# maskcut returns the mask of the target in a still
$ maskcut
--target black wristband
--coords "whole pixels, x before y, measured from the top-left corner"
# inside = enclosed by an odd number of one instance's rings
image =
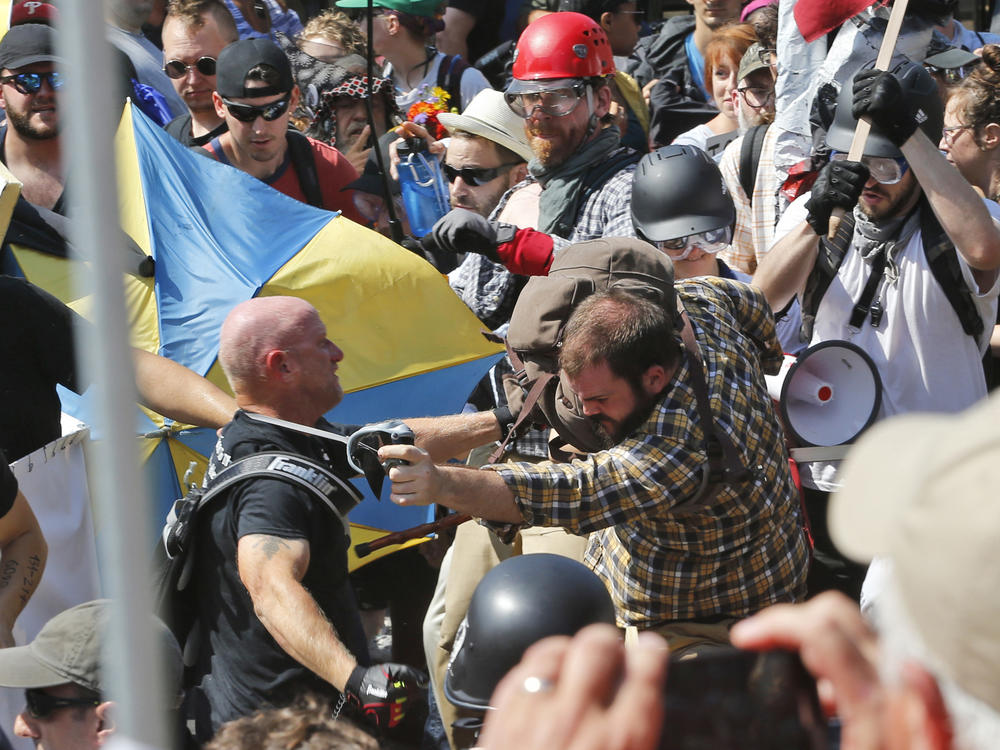
[[[506,437],[514,425],[516,418],[512,413],[508,405],[504,405],[491,410],[501,429],[502,436]]]

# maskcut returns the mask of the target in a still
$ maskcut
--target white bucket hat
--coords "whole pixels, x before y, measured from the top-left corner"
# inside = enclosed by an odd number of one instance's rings
[[[465,131],[494,142],[514,152],[527,162],[534,157],[525,130],[524,120],[513,113],[507,104],[502,93],[491,89],[484,89],[475,96],[461,114],[442,113],[438,115],[438,121],[450,132],[457,130]]]

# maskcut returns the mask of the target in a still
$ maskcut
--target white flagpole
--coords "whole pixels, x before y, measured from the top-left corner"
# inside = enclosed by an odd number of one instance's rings
[[[122,276],[127,254],[120,237],[113,139],[121,110],[119,94],[122,77],[106,39],[102,5],[89,0],[61,2],[57,53],[66,61],[62,71],[68,81],[60,97],[62,152],[68,163],[72,244],[88,263],[81,290],[93,295],[93,334],[80,341],[81,362],[97,394],[94,427],[98,435],[91,469],[104,593],[114,600],[110,637],[105,649],[105,667],[109,674],[109,697],[119,702],[116,717],[118,740],[166,749],[169,744],[159,658],[148,614],[152,607],[148,570],[152,547],[151,506],[141,472],[135,434],[135,386],[129,345]]]

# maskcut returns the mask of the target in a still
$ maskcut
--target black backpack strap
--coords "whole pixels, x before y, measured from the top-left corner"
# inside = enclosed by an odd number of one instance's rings
[[[455,55],[446,55],[441,61],[438,69],[437,86],[443,89],[449,93],[451,106],[461,113],[462,109],[461,80],[464,73],[470,66],[460,55]]]
[[[984,331],[984,324],[975,304],[971,293],[963,278],[955,246],[945,232],[925,199],[919,207],[921,235],[926,259],[932,273],[958,317],[965,333],[971,336],[978,342]]]
[[[595,169],[589,170],[583,181],[577,206],[584,205],[591,195],[601,189],[607,181],[620,171],[638,162],[643,155],[633,150],[627,149],[602,162]]]
[[[752,205],[753,197],[753,191],[758,172],[760,156],[763,148],[763,142],[770,124],[764,123],[750,128],[746,133],[741,144],[739,163],[739,182],[746,196]]]
[[[345,528],[345,532],[349,531],[347,513],[364,498],[353,485],[339,477],[325,466],[299,455],[278,451],[258,453],[236,460],[213,478],[203,490],[192,513],[186,516],[185,522],[197,517],[198,513],[224,491],[245,480],[262,477],[286,481],[309,491],[340,519]],[[163,530],[162,542],[168,558],[173,558],[179,551],[176,546],[176,539],[184,537],[184,529],[178,527],[169,519]],[[177,519],[177,509],[176,504],[170,515]]]
[[[697,408],[705,439],[708,464],[703,474],[701,487],[696,496],[681,503],[685,508],[693,506],[703,498],[717,485],[737,483],[745,480],[749,474],[733,441],[718,425],[711,412],[709,392],[700,347],[694,335],[693,327],[679,297],[677,301],[677,311],[683,322],[681,334],[688,361],[690,377],[689,382],[695,394]]]
[[[324,208],[323,198],[319,182],[315,159],[309,140],[306,136],[291,129],[286,133],[290,159],[294,168],[307,203],[318,208]]]
[[[807,343],[811,340],[817,311],[822,299],[837,273],[852,240],[855,223],[853,212],[845,212],[833,239],[821,238],[816,261],[807,280],[801,300],[801,310],[802,322],[800,330],[800,341]]]

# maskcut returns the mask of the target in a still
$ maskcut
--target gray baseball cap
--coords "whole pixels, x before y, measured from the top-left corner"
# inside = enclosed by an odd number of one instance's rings
[[[25,646],[0,649],[0,686],[16,688],[41,688],[73,683],[102,695],[105,691],[101,658],[101,648],[107,632],[111,608],[111,601],[105,599],[88,602],[68,609],[49,620],[31,643]],[[180,648],[172,634],[160,620],[154,620],[158,639],[165,653],[169,690],[179,693],[182,667]]]

